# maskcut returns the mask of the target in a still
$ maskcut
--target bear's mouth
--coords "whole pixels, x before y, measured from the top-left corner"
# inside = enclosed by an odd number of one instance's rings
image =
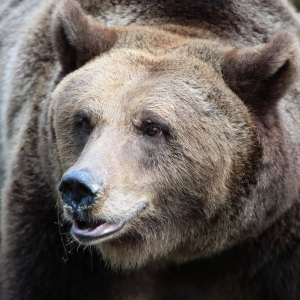
[[[102,220],[90,221],[86,221],[74,220],[73,223],[72,229],[72,233],[78,238],[99,238],[108,236],[121,230],[124,226],[125,225],[125,221],[115,222],[116,223],[111,222],[107,222]]]

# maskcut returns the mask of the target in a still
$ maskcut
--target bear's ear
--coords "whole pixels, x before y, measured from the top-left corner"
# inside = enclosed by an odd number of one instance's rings
[[[62,67],[62,73],[65,75],[77,69],[96,56],[108,50],[113,46],[117,39],[117,34],[115,30],[107,27],[98,22],[91,17],[85,14],[80,5],[75,0],[63,0],[58,5],[52,16],[51,32],[51,36],[53,48],[57,54]]]
[[[250,48],[244,48],[234,49],[226,52],[222,65],[222,70],[225,82],[256,114],[260,115],[264,115],[277,104],[277,103],[284,95],[294,81],[298,73],[299,55],[299,45],[296,37],[288,32],[280,32],[268,43],[261,46]]]

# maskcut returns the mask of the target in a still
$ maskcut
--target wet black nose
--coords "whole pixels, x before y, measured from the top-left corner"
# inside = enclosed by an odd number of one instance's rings
[[[100,186],[94,179],[91,174],[87,171],[83,170],[73,171],[68,173],[63,176],[61,182],[59,186],[59,190],[61,193],[61,197],[64,202],[68,205],[70,210],[81,210],[88,209],[95,202],[96,194],[99,192]]]

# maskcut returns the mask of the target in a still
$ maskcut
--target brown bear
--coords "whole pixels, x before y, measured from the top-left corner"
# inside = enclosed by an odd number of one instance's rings
[[[187,0],[132,0],[74,1],[10,0],[2,4],[0,24],[1,44],[0,60],[1,94],[1,191],[2,204],[1,227],[1,300],[77,300],[81,299],[126,300],[131,299],[204,300],[226,300],[299,299],[300,285],[300,119],[299,49],[300,24],[296,14],[286,1],[276,0]]]

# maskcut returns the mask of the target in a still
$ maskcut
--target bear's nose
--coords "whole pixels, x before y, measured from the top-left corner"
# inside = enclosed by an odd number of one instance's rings
[[[69,172],[63,176],[61,182],[59,186],[59,190],[61,193],[61,197],[64,202],[68,205],[69,209],[76,210],[81,210],[88,209],[95,201],[96,196],[99,191],[100,186],[89,172],[85,170],[80,170],[78,171],[73,171]]]

